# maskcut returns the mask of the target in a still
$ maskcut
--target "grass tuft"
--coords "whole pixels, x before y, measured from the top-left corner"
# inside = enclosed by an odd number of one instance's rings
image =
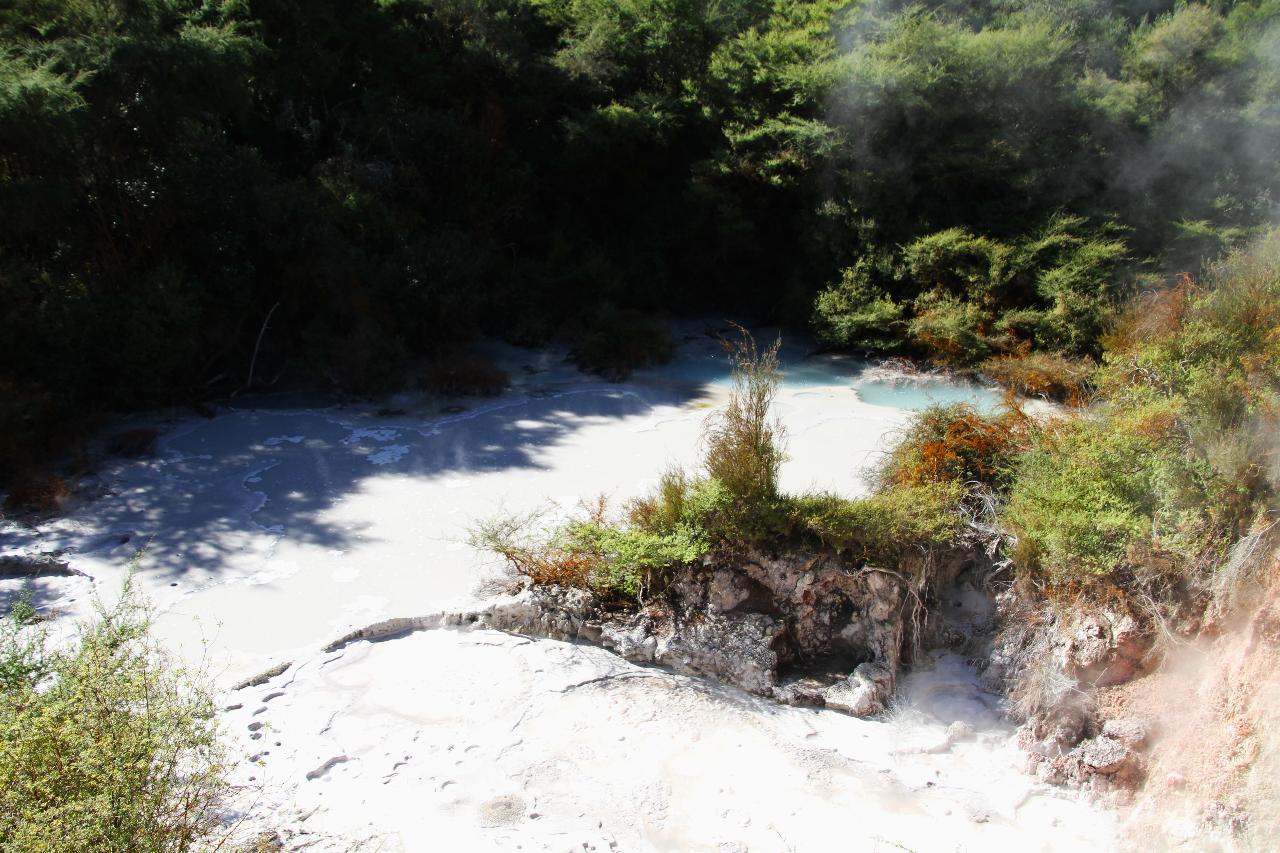
[[[766,349],[760,350],[748,332],[739,326],[738,340],[723,342],[733,365],[733,389],[727,405],[709,418],[704,428],[704,467],[708,476],[723,485],[735,498],[748,504],[757,504],[777,498],[779,469],[785,457],[785,430],[770,411],[779,384],[778,365],[779,340]]]

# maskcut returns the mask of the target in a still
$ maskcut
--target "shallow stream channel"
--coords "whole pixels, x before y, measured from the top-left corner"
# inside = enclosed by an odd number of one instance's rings
[[[135,418],[119,427],[155,427],[161,431],[154,456],[103,463],[93,496],[62,517],[33,526],[0,521],[0,554],[56,553],[82,575],[0,579],[0,606],[27,587],[39,609],[67,624],[116,594],[129,567],[157,611],[155,632],[173,654],[206,670],[220,690],[225,724],[240,763],[234,830],[242,838],[273,832],[287,850],[954,851],[1102,850],[1116,836],[1111,816],[1026,775],[998,697],[984,691],[966,660],[945,651],[903,678],[890,713],[865,721],[827,710],[787,707],[715,683],[629,663],[599,648],[484,630],[426,629],[324,650],[336,638],[378,621],[476,605],[499,566],[466,544],[468,525],[500,512],[567,512],[603,493],[616,504],[647,490],[668,464],[696,465],[703,421],[728,393],[729,366],[716,340],[690,332],[675,362],[614,385],[580,375],[557,353],[490,345],[487,353],[510,371],[514,386],[500,397],[462,402],[409,394],[357,405],[284,394],[237,399],[209,417]],[[996,405],[993,390],[784,347],[777,411],[788,432],[785,490],[825,489],[851,496],[865,492],[864,471],[916,411],[934,401]],[[971,725],[977,736],[949,744],[944,733],[956,721]]]

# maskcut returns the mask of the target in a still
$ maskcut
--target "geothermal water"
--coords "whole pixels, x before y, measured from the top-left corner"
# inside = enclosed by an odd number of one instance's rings
[[[905,678],[893,712],[878,720],[857,720],[833,712],[783,707],[713,683],[627,663],[597,648],[484,631],[424,631],[322,651],[335,637],[386,618],[432,613],[474,602],[497,566],[465,544],[469,523],[496,513],[543,511],[556,518],[603,493],[616,504],[647,489],[667,464],[696,465],[701,424],[728,391],[728,366],[715,343],[690,335],[677,362],[620,384],[595,383],[563,365],[563,355],[492,346],[490,353],[512,371],[515,387],[502,397],[459,405],[405,395],[376,405],[334,406],[281,396],[242,401],[213,417],[150,422],[163,430],[154,458],[109,463],[99,471],[101,493],[63,517],[32,528],[7,521],[0,528],[0,553],[58,551],[86,577],[0,580],[0,598],[27,587],[41,611],[71,620],[116,593],[132,562],[137,584],[157,607],[156,634],[178,657],[205,667],[224,694],[224,721],[238,760],[235,834],[278,831],[290,850],[453,850],[1050,850],[1105,849],[1115,832],[1110,817],[1023,774],[998,698],[981,690],[966,661],[947,653]],[[932,379],[910,379],[858,362],[785,351],[777,409],[789,436],[783,487],[860,494],[865,469],[915,411],[936,400],[995,404],[991,390]],[[957,719],[973,725],[977,738],[946,747],[943,730]],[[277,673],[247,688],[233,686],[269,669]]]

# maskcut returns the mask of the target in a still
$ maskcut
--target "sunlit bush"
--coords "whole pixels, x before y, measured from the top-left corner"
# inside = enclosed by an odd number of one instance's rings
[[[817,297],[814,316],[815,333],[826,345],[877,352],[891,351],[902,346],[905,330],[905,306],[897,302],[875,281],[870,262],[864,258],[853,267],[845,269],[838,284],[824,291]]]
[[[982,361],[996,346],[991,337],[992,317],[977,304],[941,290],[933,290],[918,297],[913,304],[915,315],[908,325],[911,342],[930,358],[948,367],[963,367]]]
[[[56,648],[9,621],[0,632],[0,848],[27,853],[83,853],[87,851],[127,851],[141,853],[181,853],[213,838],[218,831],[221,806],[227,793],[227,755],[220,741],[213,700],[199,677],[168,660],[149,637],[149,616],[134,592],[127,587],[120,603],[83,627],[71,648]]]
[[[1250,531],[1275,502],[1274,439],[1280,404],[1280,235],[1274,235],[1248,250],[1237,252],[1211,269],[1198,286],[1185,276],[1167,291],[1143,297],[1123,314],[1110,336],[1103,367],[1097,375],[1100,403],[1092,417],[1076,419],[1048,433],[1019,462],[1004,519],[1019,537],[1013,557],[1021,570],[1060,579],[1078,576],[1104,576],[1157,564],[1196,583],[1206,582],[1234,540]]]
[[[965,491],[959,483],[947,482],[889,488],[867,498],[850,500],[833,495],[809,495],[791,499],[790,512],[799,532],[817,538],[824,546],[852,554],[855,560],[894,565],[904,553],[913,548],[937,546],[952,540],[964,526],[964,516],[958,511]]]
[[[1130,546],[1150,535],[1154,505],[1155,468],[1152,462],[1153,444],[1147,440],[1112,431],[1094,421],[1078,420],[1062,428],[1021,459],[1002,519],[1019,537],[1014,559],[1024,571],[1041,572],[1059,580],[1075,574],[1106,576],[1123,566]]]
[[[1033,352],[1024,354],[1014,354],[989,358],[980,364],[980,373],[1003,387],[1019,395],[1078,404],[1086,403],[1089,393],[1089,382],[1097,366],[1092,360],[1069,357],[1052,353]]]
[[[727,404],[708,419],[704,429],[704,466],[708,475],[727,489],[735,498],[749,506],[768,501],[777,496],[779,470],[784,457],[785,430],[770,410],[779,384],[778,367],[779,341],[761,351],[751,336],[742,329],[740,339],[725,343],[732,361],[734,386]]]
[[[1010,407],[998,414],[984,415],[966,403],[929,407],[919,414],[879,466],[875,473],[882,488],[936,484],[973,482],[997,489],[1003,489],[1012,475],[1018,454],[1028,448],[1041,427],[1016,407]]]
[[[670,567],[695,562],[711,549],[711,532],[699,522],[699,495],[682,494],[677,498],[668,492],[667,501],[681,501],[678,508],[667,502],[659,511],[661,516],[640,510],[641,523],[626,524],[610,516],[607,504],[602,498],[571,520],[548,527],[543,524],[543,515],[507,516],[481,521],[471,527],[471,545],[501,555],[509,570],[538,584],[550,584],[590,589],[605,598],[634,603]],[[703,502],[728,495],[703,480],[697,487]],[[637,509],[633,503],[629,513],[635,520]]]

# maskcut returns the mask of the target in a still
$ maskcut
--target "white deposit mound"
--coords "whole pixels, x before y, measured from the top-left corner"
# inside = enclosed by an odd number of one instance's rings
[[[370,850],[823,851],[1102,850],[1111,836],[1110,822],[1018,772],[1009,728],[998,723],[960,662],[944,657],[934,671],[909,678],[904,692],[922,703],[889,722],[860,720],[833,712],[785,707],[702,680],[632,665],[598,648],[483,631],[461,632],[445,629],[352,645],[308,658],[267,682],[235,692],[227,718],[250,762],[240,770],[248,828],[278,831],[288,849],[347,850],[360,841]],[[945,727],[928,709],[943,708],[974,726],[976,735],[946,747]]]
[[[433,613],[471,597],[493,564],[463,544],[468,524],[480,517],[553,505],[564,511],[603,492],[619,500],[646,490],[668,463],[696,461],[701,423],[723,392],[723,383],[691,385],[688,360],[631,384],[605,385],[516,365],[517,389],[466,411],[442,411],[438,401],[396,400],[395,414],[360,408],[251,408],[166,425],[152,459],[112,462],[100,471],[100,494],[58,520],[31,529],[10,523],[0,529],[0,554],[60,551],[68,565],[88,576],[0,580],[0,598],[26,586],[43,613],[84,614],[95,593],[110,599],[136,550],[139,584],[159,609],[156,632],[178,655],[206,665],[223,688],[287,661],[292,665],[256,686],[228,691],[226,724],[242,762],[236,833],[278,832],[286,850],[373,850],[1046,850],[1105,849],[1115,833],[1110,818],[1024,776],[993,697],[978,690],[973,670],[951,657],[905,680],[903,710],[888,721],[863,721],[831,712],[782,707],[708,682],[631,665],[600,649],[484,631],[428,630],[321,652],[333,638],[382,619]],[[859,365],[806,362],[779,396],[778,409],[790,433],[784,488],[859,492],[859,472],[911,412],[858,396]],[[971,724],[977,735],[950,743],[943,733],[955,720]],[[919,403],[908,387],[899,406]]]

